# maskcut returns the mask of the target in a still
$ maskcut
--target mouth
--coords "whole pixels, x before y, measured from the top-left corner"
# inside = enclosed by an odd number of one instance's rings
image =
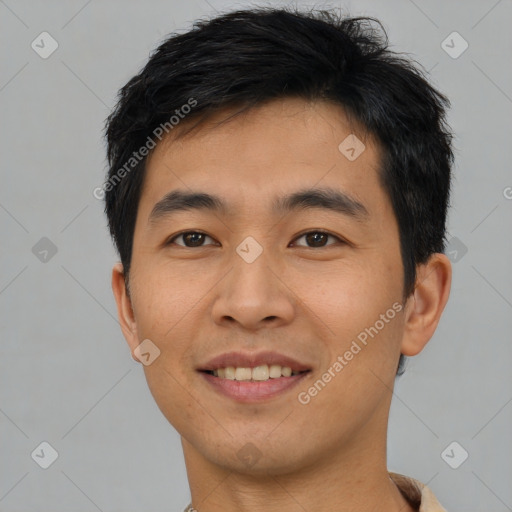
[[[273,352],[263,352],[258,354],[229,353],[216,357],[198,370],[213,390],[238,402],[252,403],[273,398],[289,390],[312,372],[312,368],[293,359]]]
[[[274,379],[279,379],[283,377],[290,377],[309,372],[311,370],[295,371],[289,366],[273,365],[264,364],[259,366],[252,367],[239,367],[229,366],[212,370],[201,370],[202,372],[217,378],[222,379],[241,381],[262,382]]]

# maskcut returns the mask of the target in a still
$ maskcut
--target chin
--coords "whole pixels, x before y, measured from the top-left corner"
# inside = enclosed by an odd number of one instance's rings
[[[297,443],[292,443],[288,446],[282,439],[274,440],[274,444],[265,439],[266,434],[259,439],[247,440],[246,436],[242,439],[235,438],[227,440],[225,438],[216,442],[212,440],[206,444],[202,438],[199,445],[195,444],[195,449],[200,455],[211,463],[228,471],[244,475],[257,477],[272,476],[281,476],[297,472],[300,468],[313,464],[302,445],[298,451]]]
[[[220,460],[217,454],[216,460],[210,461],[220,466],[229,471],[239,474],[256,477],[254,478],[273,476],[282,476],[297,472],[301,466],[301,461],[295,458],[286,460],[281,457],[277,461],[276,456],[270,457],[263,454],[254,460],[240,460],[237,453],[234,458],[231,454],[227,454]]]

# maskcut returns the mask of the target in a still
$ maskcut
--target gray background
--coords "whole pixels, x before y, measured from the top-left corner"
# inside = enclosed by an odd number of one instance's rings
[[[106,164],[102,128],[120,87],[146,62],[148,55],[170,31],[187,29],[194,19],[248,4],[216,0],[123,2],[119,0],[29,1],[0,0],[1,67],[0,86],[1,124],[0,150],[1,160],[0,220],[2,237],[0,271],[1,339],[0,378],[0,511],[180,511],[188,503],[189,494],[178,435],[162,416],[149,392],[141,366],[133,361],[118,325],[110,284],[111,267],[116,258],[107,232],[102,203],[93,197],[93,189],[102,184]],[[389,440],[389,468],[427,482],[449,511],[512,511],[512,444],[510,436],[512,413],[511,341],[512,317],[512,186],[511,159],[512,70],[510,65],[512,6],[511,0],[457,1],[364,0],[342,3],[351,13],[377,16],[386,26],[394,49],[413,54],[431,74],[431,80],[453,100],[449,120],[455,132],[456,166],[449,227],[454,271],[451,298],[436,334],[423,353],[409,361],[405,375],[398,380],[391,412]],[[30,46],[43,30],[49,32],[60,46],[51,56],[43,60]],[[440,44],[455,30],[470,44],[459,58],[449,57]],[[48,469],[42,469],[30,455],[45,440],[60,454]],[[453,440],[461,445],[447,451],[452,465],[459,463],[466,450],[470,457],[455,470],[440,455]],[[461,48],[460,41],[447,39],[454,51]],[[53,256],[47,240],[46,236],[58,250]]]

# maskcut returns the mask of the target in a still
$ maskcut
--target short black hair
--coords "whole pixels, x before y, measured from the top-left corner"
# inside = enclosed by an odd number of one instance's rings
[[[404,275],[404,300],[413,292],[416,278],[416,266],[426,262],[433,253],[444,252],[447,208],[449,200],[453,155],[451,146],[452,136],[446,121],[447,98],[427,82],[426,74],[414,60],[390,50],[386,31],[377,19],[368,17],[348,17],[334,10],[301,10],[290,8],[256,7],[220,15],[212,19],[196,21],[189,32],[170,35],[151,55],[143,69],[120,89],[117,104],[105,123],[109,170],[103,190],[110,231],[124,267],[125,281],[128,285],[135,223],[144,177],[147,156],[164,130],[168,133],[184,118],[185,127],[194,119],[200,123],[223,108],[236,107],[241,112],[274,99],[293,97],[331,102],[342,106],[347,114],[375,138],[381,148],[380,181],[389,196],[398,223]],[[403,373],[403,355],[398,363],[398,374]]]

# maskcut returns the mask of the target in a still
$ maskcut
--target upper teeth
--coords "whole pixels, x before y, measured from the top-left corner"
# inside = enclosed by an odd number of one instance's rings
[[[218,377],[232,380],[243,381],[253,380],[258,381],[263,381],[272,378],[289,377],[298,374],[298,372],[292,372],[291,367],[283,367],[279,365],[263,365],[252,368],[246,367],[232,367],[220,368],[213,371],[213,374]]]

